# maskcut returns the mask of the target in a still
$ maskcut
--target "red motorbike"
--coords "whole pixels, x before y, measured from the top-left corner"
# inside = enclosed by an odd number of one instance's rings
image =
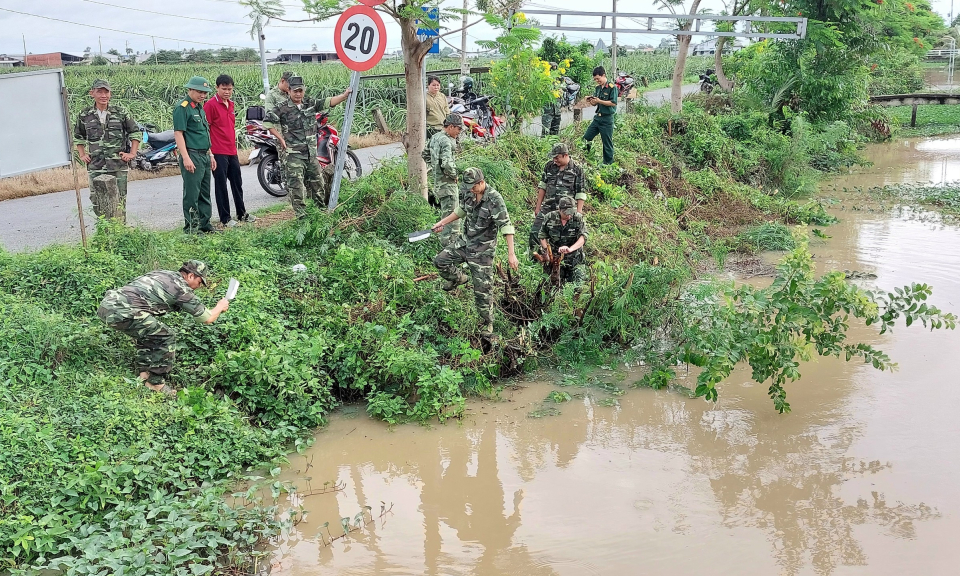
[[[247,109],[246,136],[254,147],[250,155],[250,164],[258,164],[257,174],[260,184],[268,194],[277,197],[286,196],[284,180],[280,166],[277,139],[263,125],[263,107],[255,106]],[[329,123],[328,112],[316,113],[317,133],[317,156],[321,169],[336,161],[340,137],[335,127]],[[350,180],[355,180],[362,175],[361,163],[355,153],[348,149],[344,163],[344,176]]]
[[[451,112],[462,116],[465,131],[474,139],[484,141],[494,139],[504,131],[506,127],[505,119],[497,114],[489,103],[490,97],[484,96],[466,102],[458,97],[453,97],[449,101]]]

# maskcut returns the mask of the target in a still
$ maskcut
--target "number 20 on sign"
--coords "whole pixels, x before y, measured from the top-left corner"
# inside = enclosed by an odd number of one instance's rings
[[[371,8],[361,5],[355,5],[344,11],[339,18],[336,24],[334,39],[337,54],[343,64],[348,68],[354,71],[361,72],[369,70],[379,62],[385,52],[386,42],[386,33],[384,24],[380,16]]]

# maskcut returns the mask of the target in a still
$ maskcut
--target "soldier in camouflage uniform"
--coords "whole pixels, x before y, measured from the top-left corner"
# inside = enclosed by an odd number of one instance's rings
[[[184,263],[178,272],[158,270],[137,278],[122,288],[108,291],[100,305],[97,314],[108,326],[130,336],[134,339],[137,352],[136,363],[142,379],[150,389],[171,394],[176,392],[164,384],[164,376],[172,370],[175,358],[175,333],[157,318],[171,311],[182,311],[190,314],[205,324],[213,323],[229,305],[228,300],[222,298],[213,309],[207,309],[193,291],[205,283],[209,268],[202,262],[192,260]]]
[[[559,135],[561,120],[561,93],[559,86],[555,86],[556,98],[551,102],[544,105],[541,120],[541,136],[544,137],[548,135]],[[557,68],[556,63],[550,62],[551,71]]]
[[[445,282],[442,289],[450,291],[467,282],[469,278],[459,269],[462,263],[467,262],[471,274],[476,305],[483,325],[482,335],[493,340],[493,299],[492,295],[493,263],[499,233],[505,237],[508,249],[508,263],[512,269],[517,270],[519,265],[514,250],[514,230],[503,197],[485,182],[482,171],[478,168],[468,168],[463,175],[464,192],[460,204],[452,214],[445,217],[432,228],[433,232],[440,233],[445,226],[461,218],[465,218],[462,235],[438,254],[434,259],[434,263]]]
[[[557,143],[552,148],[549,160],[545,166],[543,179],[538,185],[535,207],[535,219],[531,227],[529,241],[531,254],[540,247],[539,232],[546,214],[558,209],[559,200],[563,197],[570,197],[575,201],[578,212],[582,212],[584,202],[586,198],[584,187],[584,174],[582,168],[570,158],[568,146],[563,143]]]
[[[450,114],[443,120],[443,130],[434,134],[431,138],[427,147],[422,154],[434,181],[433,195],[439,203],[442,215],[447,216],[451,214],[457,209],[459,196],[458,181],[458,176],[453,153],[456,141],[462,129],[462,117],[457,114]],[[455,221],[445,227],[440,236],[440,242],[443,247],[447,247],[453,239],[459,235],[459,222]]]
[[[334,97],[318,100],[306,96],[302,77],[294,76],[289,79],[290,90],[288,99],[278,102],[274,107],[267,110],[264,125],[279,141],[279,149],[286,154],[283,166],[285,184],[293,209],[299,219],[306,214],[305,198],[308,194],[318,208],[326,206],[333,169],[333,163],[322,171],[317,160],[317,135],[316,114],[338,104],[346,99],[350,90]]]
[[[289,99],[289,79],[294,76],[294,72],[289,70],[283,72],[278,84],[268,92],[264,101],[264,109],[265,113],[281,104]],[[278,163],[282,175],[285,171],[285,162],[287,154],[287,150],[277,147],[278,157]]]
[[[125,208],[127,195],[128,163],[135,158],[142,138],[142,133],[133,119],[125,109],[115,104],[111,105],[111,86],[106,80],[99,79],[94,81],[89,93],[94,101],[94,105],[81,111],[75,126],[74,136],[79,157],[87,166],[91,193],[93,189],[93,179],[102,175],[110,175],[116,178],[119,194],[119,207],[121,214],[121,220],[125,223]],[[94,212],[98,217],[104,215],[104,211],[98,204],[93,203]],[[131,151],[126,151],[129,142]]]
[[[565,282],[570,281],[581,284],[586,278],[583,247],[588,236],[584,216],[575,209],[573,199],[565,195],[559,200],[558,209],[547,214],[539,231],[539,241],[544,254],[546,255],[548,244],[555,258],[563,254],[563,259],[560,263],[560,281]]]

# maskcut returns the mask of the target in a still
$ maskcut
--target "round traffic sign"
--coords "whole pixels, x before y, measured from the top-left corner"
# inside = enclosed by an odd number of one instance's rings
[[[358,0],[360,3],[370,7],[374,7],[382,4],[387,0]]]
[[[336,23],[334,38],[336,51],[341,61],[351,70],[360,72],[368,70],[377,64],[383,56],[386,46],[386,32],[384,24],[380,16],[370,7],[359,5],[355,5],[343,12]]]

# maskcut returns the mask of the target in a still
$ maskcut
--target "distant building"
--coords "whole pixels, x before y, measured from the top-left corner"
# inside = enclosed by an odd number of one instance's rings
[[[718,39],[711,39],[689,47],[688,51],[688,55],[695,56],[710,56],[715,54]],[[723,54],[735,52],[743,48],[744,44],[743,40],[739,38],[727,39],[723,47]],[[676,53],[676,49],[674,49],[674,54]]]
[[[18,67],[23,66],[23,62],[22,58],[13,57],[5,54],[0,54],[0,67],[5,68],[14,67]]]
[[[317,63],[329,61],[338,61],[339,59],[335,51],[291,50],[283,50],[270,54],[267,58],[269,63]]]
[[[28,54],[26,57],[26,66],[56,67],[60,67],[65,65],[78,64],[84,61],[84,57],[61,52],[52,52],[54,53],[36,54]]]

